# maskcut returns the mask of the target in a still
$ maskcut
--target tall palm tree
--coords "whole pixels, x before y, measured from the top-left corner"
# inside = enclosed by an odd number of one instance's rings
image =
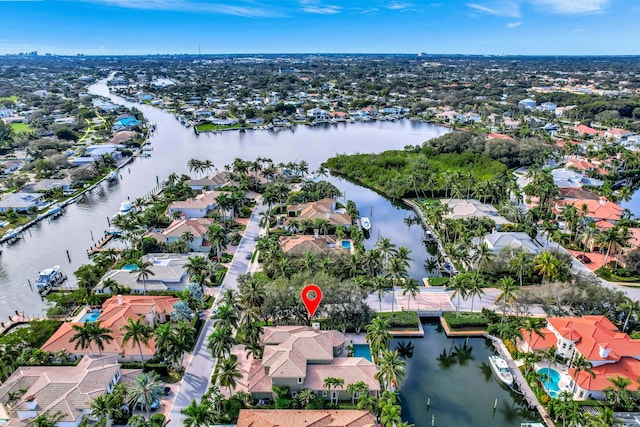
[[[384,295],[390,291],[388,285],[388,281],[383,278],[379,277],[374,277],[371,283],[371,290],[377,294],[379,299],[379,311],[382,312],[381,301]]]
[[[152,326],[144,322],[142,317],[135,320],[131,318],[127,318],[127,323],[121,327],[121,332],[123,332],[122,341],[122,345],[125,346],[130,340],[137,345],[139,351],[141,363],[145,364],[142,349],[142,343],[147,347],[149,341],[154,335]]]
[[[64,416],[60,411],[54,414],[50,414],[49,412],[45,412],[33,418],[28,419],[27,425],[34,427],[56,427],[58,422],[61,421]]]
[[[230,357],[218,359],[211,379],[222,387],[227,387],[229,392],[229,396],[232,396],[232,391],[236,385],[236,380],[242,378],[242,374],[239,372],[237,364],[237,356],[231,355]]]
[[[235,343],[233,336],[232,331],[228,326],[223,328],[217,328],[208,336],[208,340],[207,347],[211,352],[212,356],[215,358],[221,358],[224,356],[228,357],[230,354],[231,348]]]
[[[410,310],[410,302],[413,297],[414,301],[416,297],[420,292],[420,286],[417,280],[413,278],[410,278],[403,281],[401,286],[403,290],[402,295],[404,296],[409,294],[410,296],[407,309]]]
[[[387,402],[381,405],[381,414],[380,419],[382,423],[385,427],[395,427],[402,422],[401,415],[401,406],[391,402]]]
[[[591,376],[591,378],[595,378],[596,376],[595,372],[592,370],[593,366],[591,362],[579,353],[576,354],[571,362],[571,364],[574,369],[574,376],[575,380],[572,392],[574,394],[577,388],[579,374],[582,372],[585,372]]]
[[[529,258],[525,252],[520,252],[510,260],[510,271],[518,275],[520,287],[524,286],[523,285],[523,276],[530,273],[531,267],[531,262]]]
[[[129,272],[133,274],[137,274],[137,280],[142,279],[143,283],[143,292],[146,296],[147,289],[146,288],[146,281],[150,276],[154,276],[155,274],[151,268],[154,264],[150,261],[141,259],[133,264],[138,268]]]
[[[480,272],[485,268],[489,266],[492,261],[495,257],[495,255],[491,249],[485,241],[476,246],[475,251],[473,255],[473,261],[474,259],[476,269]]]
[[[359,381],[357,382],[348,384],[347,389],[346,387],[347,392],[351,393],[352,397],[352,405],[356,406],[355,405],[355,400],[359,399],[360,395],[368,393],[369,391],[367,384],[363,381]]]
[[[118,417],[122,417],[122,409],[121,411],[122,402],[113,394],[104,394],[96,397],[91,403],[91,416],[98,419],[97,426],[103,427],[109,424],[109,420]]]
[[[86,322],[82,325],[72,325],[72,328],[76,333],[72,336],[70,342],[76,342],[74,349],[78,349],[79,346],[84,349],[87,348],[93,353],[91,343],[95,343],[100,355],[104,349],[104,344],[109,343],[113,341],[112,330],[101,326],[101,321],[96,321],[94,322]]]
[[[150,416],[151,405],[162,397],[164,393],[164,383],[160,381],[159,375],[155,372],[147,372],[139,375],[129,387],[129,404],[141,403],[144,407],[146,415],[146,419],[149,420]]]
[[[237,328],[240,318],[239,314],[237,309],[231,305],[226,304],[219,307],[217,313],[213,316],[214,322],[214,326],[217,328],[228,328],[232,329]]]
[[[399,387],[403,381],[406,374],[406,361],[402,359],[397,349],[392,352],[390,351],[385,351],[379,365],[380,370],[376,373],[375,377],[382,382],[384,388],[392,391]]]
[[[471,312],[473,312],[474,306],[474,301],[475,297],[482,297],[484,294],[482,287],[484,283],[481,276],[477,273],[474,273],[467,278],[467,295],[471,297]]]
[[[548,251],[544,251],[536,256],[534,259],[534,271],[540,275],[548,282],[556,278],[558,274],[558,260]]]
[[[495,301],[496,304],[502,300],[502,318],[506,317],[506,310],[507,304],[513,302],[515,298],[515,293],[516,289],[515,282],[512,277],[506,276],[498,280],[496,283],[501,292],[498,296]]]
[[[366,339],[370,346],[372,353],[376,358],[380,356],[382,350],[387,348],[391,340],[391,336],[388,330],[388,323],[381,316],[375,316],[372,320],[365,328],[366,330]]]
[[[344,387],[344,378],[326,377],[323,381],[323,387],[327,389],[329,393],[330,401],[333,405],[333,396],[331,391],[334,387],[336,389]],[[339,397],[339,392],[335,399],[335,404],[337,404]]]
[[[206,235],[207,239],[212,245],[216,247],[217,260],[221,263],[222,257],[222,248],[226,248],[229,241],[226,230],[218,224],[212,224],[208,229]]]
[[[466,299],[468,295],[468,287],[467,280],[461,275],[459,275],[454,277],[449,281],[448,286],[449,289],[453,290],[452,297],[457,297],[456,311],[456,315],[458,315],[460,304],[460,297],[462,296],[463,299]]]
[[[626,311],[627,315],[626,315],[624,324],[623,325],[622,332],[626,332],[631,317],[634,316],[635,318],[640,311],[640,301],[637,300],[635,301],[625,296],[625,300],[622,303],[618,305],[618,310]]]

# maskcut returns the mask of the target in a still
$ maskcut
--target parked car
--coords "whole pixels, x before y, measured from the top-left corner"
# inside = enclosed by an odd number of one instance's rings
[[[272,404],[272,403],[271,399],[265,398],[263,399],[259,399],[257,402],[257,406],[267,406]]]
[[[134,406],[134,409],[138,411],[142,411],[146,410],[146,407],[144,402],[136,402]],[[152,402],[150,407],[151,411],[157,410],[159,408],[160,402],[159,400],[154,400],[156,401]]]
[[[246,260],[251,260],[252,258],[252,253],[250,252],[248,252],[245,257]]]
[[[591,263],[591,259],[587,256],[584,254],[579,254],[577,257],[577,259],[581,261],[582,263],[587,264]]]
[[[171,388],[167,386],[165,387],[164,388],[164,396],[170,396],[172,392]]]

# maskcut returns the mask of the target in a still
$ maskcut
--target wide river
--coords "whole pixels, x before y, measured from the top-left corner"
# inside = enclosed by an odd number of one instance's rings
[[[3,246],[3,253],[0,257],[0,322],[17,310],[28,315],[42,315],[44,304],[38,294],[29,287],[28,279],[33,283],[39,271],[53,265],[59,265],[74,283],[73,272],[81,265],[88,262],[87,249],[93,244],[92,237],[98,240],[108,226],[107,221],[119,208],[122,201],[142,196],[154,188],[157,179],[163,180],[172,172],[188,174],[187,161],[193,158],[211,160],[220,171],[236,157],[252,160],[259,156],[271,158],[275,163],[306,160],[313,171],[325,160],[338,153],[379,152],[388,149],[398,149],[410,144],[414,145],[447,132],[445,128],[407,120],[392,122],[374,122],[312,127],[301,125],[290,130],[270,131],[224,132],[220,134],[203,134],[196,136],[192,129],[183,127],[170,113],[150,106],[131,103],[110,94],[103,81],[88,88],[90,93],[108,97],[114,102],[141,110],[149,121],[157,123],[157,131],[151,140],[153,149],[151,158],[139,158],[121,170],[122,180],[116,184],[103,183],[76,203],[65,208],[64,216],[54,220],[46,220],[30,228],[16,244]],[[405,246],[412,250],[413,261],[410,274],[417,278],[424,277],[423,262],[428,255],[421,241],[420,225],[406,226],[403,219],[412,212],[392,205],[388,200],[374,192],[331,176],[331,181],[344,192],[347,198],[355,201],[363,214],[371,217],[373,229],[367,246],[373,245],[378,236],[390,237],[395,244]],[[70,254],[70,263],[66,251]]]

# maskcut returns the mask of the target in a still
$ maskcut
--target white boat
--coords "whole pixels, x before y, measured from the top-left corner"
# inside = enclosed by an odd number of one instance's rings
[[[493,372],[500,381],[509,386],[511,386],[514,380],[513,376],[506,361],[502,358],[494,355],[489,357],[489,363]]]
[[[127,200],[123,202],[122,201],[120,208],[119,213],[123,213],[121,214],[128,213],[132,208],[132,204]]]
[[[118,172],[114,170],[107,176],[107,180],[110,182],[117,181],[118,179]]]
[[[57,265],[50,268],[43,270],[40,272],[36,281],[36,286],[39,292],[43,292],[48,290],[52,287],[66,280],[66,276],[60,271],[60,266]]]
[[[4,234],[2,240],[13,240],[18,239],[21,237],[19,235],[22,230],[22,228],[18,227],[20,228],[12,229],[8,229]]]
[[[371,229],[371,223],[369,218],[367,217],[363,217],[360,219],[361,225],[363,230],[368,231]]]
[[[62,214],[62,206],[58,203],[56,203],[50,207],[45,213],[44,215],[47,217],[52,216],[52,217],[56,217]]]

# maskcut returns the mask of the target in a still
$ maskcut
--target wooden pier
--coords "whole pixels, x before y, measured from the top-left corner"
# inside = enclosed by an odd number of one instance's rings
[[[96,244],[87,250],[87,253],[90,257],[98,253],[105,251],[111,250],[115,252],[119,252],[123,250],[120,248],[105,248],[104,246],[112,240],[116,236],[113,234],[105,234]]]
[[[64,316],[58,317],[36,316],[27,316],[23,313],[21,313],[16,310],[14,315],[9,316],[9,320],[4,322],[0,322],[0,336],[2,336],[8,332],[15,327],[21,325],[26,324],[34,320],[55,320],[66,321],[72,318]]]

